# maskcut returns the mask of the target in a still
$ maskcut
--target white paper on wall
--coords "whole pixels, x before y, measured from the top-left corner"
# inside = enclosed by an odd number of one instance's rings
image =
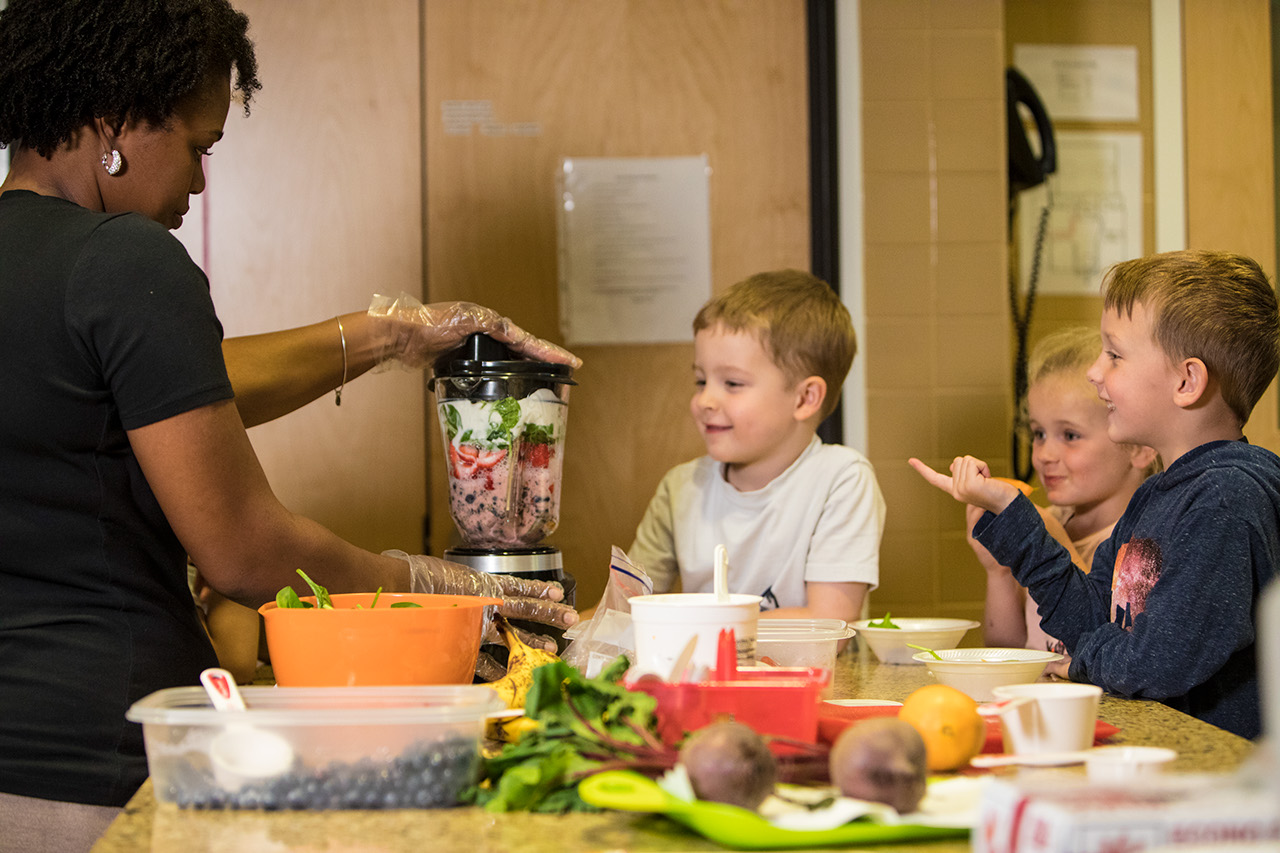
[[[1030,276],[1041,211],[1049,198],[1052,204],[1040,261],[1038,293],[1097,295],[1103,272],[1114,263],[1143,255],[1142,160],[1142,136],[1136,132],[1059,132],[1055,134],[1057,146],[1057,169],[1046,184],[1022,192],[1018,198],[1018,224],[1020,285],[1025,288]]]
[[[1111,121],[1139,121],[1138,53],[1136,46],[1017,44],[1014,48],[1014,64],[1035,88],[1051,118],[1056,120]]]
[[[691,320],[711,295],[709,196],[709,167],[706,155],[685,157],[563,158],[558,179],[558,239],[561,330],[568,346],[684,342],[692,340]]]

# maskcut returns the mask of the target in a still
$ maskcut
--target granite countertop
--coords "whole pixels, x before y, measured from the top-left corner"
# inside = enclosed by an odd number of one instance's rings
[[[560,815],[516,813],[493,814],[474,808],[423,810],[307,812],[189,811],[156,801],[148,781],[93,849],[98,853],[190,851],[373,851],[470,850],[545,853],[564,851],[697,851],[726,849],[661,816],[626,812]],[[1254,748],[1249,741],[1151,701],[1121,699],[1103,695],[1099,718],[1120,728],[1112,743],[1169,746],[1180,753],[1169,772],[1226,772],[1236,769]],[[833,687],[834,698],[870,698],[900,700],[932,679],[922,666],[882,666],[855,644],[838,658]],[[909,848],[951,853],[970,850],[968,839],[912,843]],[[1025,772],[1084,775],[1080,766],[1052,770],[1003,768],[995,772],[1005,776]],[[904,844],[859,846],[858,850],[903,851]]]

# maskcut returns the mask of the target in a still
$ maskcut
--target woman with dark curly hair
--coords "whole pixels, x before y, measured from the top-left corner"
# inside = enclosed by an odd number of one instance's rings
[[[497,594],[510,615],[568,626],[577,616],[561,603],[559,589],[540,583],[521,588],[435,559],[370,554],[279,505],[263,475],[244,429],[309,401],[389,358],[420,366],[474,331],[487,331],[532,357],[572,362],[574,357],[481,307],[462,303],[355,312],[316,326],[225,342],[204,275],[171,233],[205,184],[202,160],[222,136],[233,93],[246,113],[260,84],[247,19],[224,0],[12,0],[0,14],[0,143],[11,151],[11,168],[0,192],[0,525],[0,849],[86,849],[144,780],[147,770],[140,729],[124,719],[129,704],[158,688],[197,684],[200,670],[218,664],[187,587],[188,554],[215,591],[254,607],[297,579],[298,566],[335,592],[382,589]]]

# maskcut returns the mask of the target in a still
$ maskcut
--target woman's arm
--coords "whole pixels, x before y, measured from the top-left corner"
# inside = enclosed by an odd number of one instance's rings
[[[346,314],[297,329],[225,339],[222,351],[244,425],[249,428],[286,414],[349,382],[379,364],[393,359],[408,369],[422,368],[440,355],[461,345],[469,335],[481,331],[508,345],[514,352],[530,359],[580,366],[581,361],[564,349],[531,335],[506,317],[486,307],[467,302],[421,303],[403,293],[400,298],[376,297],[369,311]]]
[[[344,376],[343,337],[346,342],[346,381],[350,382],[376,365],[381,346],[370,325],[371,321],[366,312],[356,312],[295,329],[225,339],[222,349],[227,370],[236,394],[236,403],[245,426],[250,427],[272,420],[299,408],[340,386]]]
[[[331,592],[410,591],[446,594],[485,594],[504,599],[498,610],[510,618],[531,620],[563,628],[577,622],[577,612],[560,602],[563,592],[559,585],[527,580],[513,575],[490,575],[423,555],[373,554],[347,542],[319,524],[285,509],[270,489],[232,400],[208,405],[129,432],[130,441],[147,482],[188,555],[214,590],[245,606],[256,608],[286,585],[309,595],[295,571],[300,568]]]
[[[296,569],[301,568],[333,592],[371,591],[381,586],[385,591],[409,591],[410,574],[405,561],[368,552],[346,542],[319,524],[287,510],[273,494],[245,432],[236,406],[228,400],[199,408],[129,432],[130,441],[143,472],[169,522],[195,565],[213,589],[250,608],[273,598],[278,589],[299,581]]]

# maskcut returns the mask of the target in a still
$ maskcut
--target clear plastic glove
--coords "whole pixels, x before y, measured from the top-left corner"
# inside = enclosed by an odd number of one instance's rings
[[[535,648],[540,648],[551,653],[558,653],[558,644],[555,638],[548,635],[535,633],[525,630],[509,621],[509,625],[523,643]],[[507,645],[503,633],[499,628],[495,620],[490,620],[486,625],[484,634],[482,638],[482,645]]]
[[[512,575],[484,573],[437,558],[423,555],[411,555],[396,550],[382,552],[386,555],[408,561],[411,581],[410,591],[416,593],[482,596],[500,598],[504,601],[497,609],[507,618],[539,623],[563,629],[577,623],[579,618],[576,610],[562,602],[564,594],[562,586],[555,582],[531,580]],[[484,629],[487,637],[490,627],[486,618]]]
[[[479,332],[487,334],[530,360],[567,364],[575,368],[581,367],[581,360],[563,348],[534,336],[492,309],[471,302],[444,302],[425,305],[406,292],[396,298],[376,294],[368,311],[370,317],[386,319],[385,330],[382,334],[382,349],[377,360],[380,366],[394,360],[407,369],[417,369],[434,362],[437,357],[460,346],[470,334]]]

